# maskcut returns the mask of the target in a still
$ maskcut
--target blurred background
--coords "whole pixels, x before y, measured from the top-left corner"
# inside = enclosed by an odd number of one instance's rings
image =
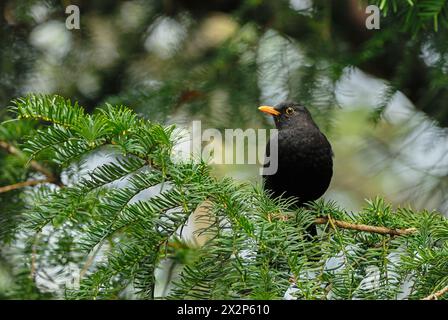
[[[433,209],[448,215],[448,34],[446,30],[447,5],[444,0],[430,15],[423,1],[287,0],[270,1],[264,0],[133,0],[127,1],[97,0],[93,1],[1,0],[0,5],[0,104],[3,117],[11,99],[31,92],[60,94],[78,102],[90,111],[106,103],[127,105],[150,119],[186,127],[194,119],[201,119],[203,127],[224,128],[271,128],[273,122],[256,109],[261,104],[275,104],[287,99],[298,101],[307,106],[334,146],[335,158],[335,176],[325,197],[350,210],[358,210],[365,200],[380,195],[396,206]],[[229,175],[242,180],[259,181],[258,166],[215,166],[216,176]],[[365,25],[367,4],[381,4],[380,30],[368,30]],[[65,8],[72,3],[80,8],[80,30],[67,30]],[[2,185],[9,177],[0,174]]]

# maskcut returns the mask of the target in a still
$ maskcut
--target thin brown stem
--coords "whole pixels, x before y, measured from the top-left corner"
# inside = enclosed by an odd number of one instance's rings
[[[314,224],[326,224],[330,222],[330,224],[333,228],[337,227],[339,228],[348,229],[366,232],[382,234],[387,234],[395,236],[400,236],[413,234],[416,230],[415,228],[401,229],[393,229],[385,227],[378,226],[374,226],[362,224],[355,224],[339,220],[332,219],[325,217],[322,217],[315,219]]]
[[[40,235],[40,232],[36,233],[32,247],[31,259],[30,274],[31,279],[33,279],[34,281],[36,274],[36,267],[37,249],[38,243]]]
[[[29,163],[30,168],[37,172],[41,173],[47,177],[48,182],[54,183],[60,186],[63,186],[62,182],[60,182],[60,179],[56,176],[49,170],[36,161],[32,159]],[[14,146],[5,141],[1,140],[0,141],[0,147],[10,154],[22,157],[24,156],[23,152]]]
[[[438,291],[422,299],[423,300],[436,300],[445,294],[448,293],[448,286],[445,286],[445,287]]]
[[[102,244],[99,244],[95,250],[90,256],[87,260],[79,274],[81,280],[83,277],[93,263],[102,246]]]
[[[48,179],[41,179],[39,180],[30,180],[13,184],[1,187],[0,188],[0,193],[3,193],[18,189],[29,186],[32,186],[44,183],[52,182]]]

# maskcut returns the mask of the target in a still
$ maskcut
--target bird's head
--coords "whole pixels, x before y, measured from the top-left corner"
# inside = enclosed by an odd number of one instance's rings
[[[303,106],[298,103],[292,102],[282,102],[273,107],[271,106],[260,106],[258,109],[263,112],[272,115],[277,129],[290,128],[297,128],[309,125],[316,126],[312,118],[310,113],[307,108]]]

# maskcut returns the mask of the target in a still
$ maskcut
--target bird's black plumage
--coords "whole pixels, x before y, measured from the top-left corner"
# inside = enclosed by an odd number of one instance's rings
[[[313,120],[310,113],[305,107],[293,102],[283,102],[273,108],[267,107],[260,107],[260,110],[269,113],[273,115],[275,124],[278,131],[278,168],[276,173],[271,175],[263,175],[265,182],[265,188],[273,193],[274,196],[297,197],[299,205],[317,199],[323,195],[329,186],[333,172],[333,155],[332,148],[329,142]],[[267,156],[269,156],[270,144],[274,143],[276,137],[272,137],[268,143],[266,149]]]

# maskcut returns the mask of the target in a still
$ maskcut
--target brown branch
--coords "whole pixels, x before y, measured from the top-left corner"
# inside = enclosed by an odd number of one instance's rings
[[[30,276],[31,279],[35,280],[36,272],[36,265],[37,251],[37,247],[40,235],[40,232],[39,232],[37,233],[36,233],[32,247],[31,257]]]
[[[40,180],[30,180],[13,184],[1,187],[0,188],[0,193],[3,193],[11,191],[17,189],[29,186],[32,186],[44,183],[52,182],[48,180],[50,179],[42,179]]]
[[[29,163],[30,168],[31,168],[35,171],[41,173],[47,177],[48,182],[54,183],[60,186],[63,186],[62,182],[60,182],[60,179],[56,176],[49,170],[41,165],[41,164],[34,160],[31,160]],[[0,140],[0,148],[4,149],[7,152],[13,155],[20,156],[18,157],[23,157],[24,155],[22,151],[10,144],[5,141]]]
[[[81,271],[79,275],[80,279],[83,278],[83,277],[93,263],[102,246],[103,245],[99,244],[96,249],[90,256],[87,260]]]
[[[423,300],[436,300],[442,296],[446,293],[448,293],[448,285],[440,290],[422,299]]]
[[[313,222],[316,224],[326,224],[331,221],[332,227],[336,226],[340,228],[347,229],[355,230],[373,233],[383,234],[387,234],[395,236],[409,235],[415,232],[416,230],[415,228],[401,229],[391,229],[386,227],[374,226],[362,224],[355,224],[343,221],[331,219],[324,217],[320,217]]]

